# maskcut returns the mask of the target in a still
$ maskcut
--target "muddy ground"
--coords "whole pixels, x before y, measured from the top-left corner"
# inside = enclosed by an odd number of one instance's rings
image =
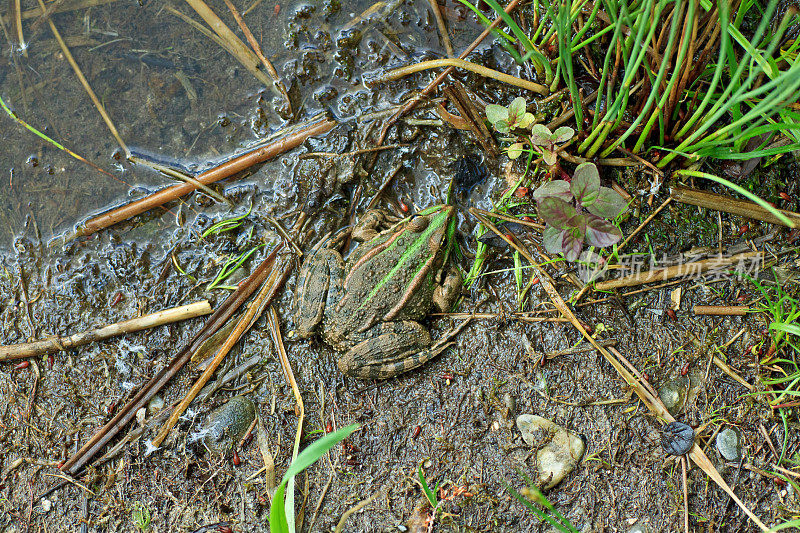
[[[393,150],[335,160],[298,157],[307,152],[343,152],[372,146],[379,127],[369,114],[402,101],[430,78],[424,75],[373,90],[361,83],[381,68],[441,55],[442,51],[427,2],[391,4],[391,15],[348,23],[369,4],[342,5],[332,1],[299,5],[258,4],[246,20],[286,80],[300,118],[327,109],[342,123],[332,133],[265,164],[240,180],[213,186],[233,203],[232,214],[251,213],[237,230],[205,239],[199,235],[214,222],[232,216],[229,208],[200,193],[89,237],[64,243],[62,237],[92,213],[158,188],[165,179],[117,159],[118,149],[57,48],[46,25],[31,36],[28,55],[0,56],[0,93],[21,117],[114,174],[116,181],[46,145],[4,115],[0,118],[0,165],[9,180],[0,196],[4,224],[1,292],[2,344],[74,332],[203,298],[219,304],[229,291],[204,289],[227,257],[258,244],[279,241],[265,215],[290,223],[301,209],[310,214],[310,242],[358,217],[390,171],[402,168],[381,201],[382,207],[419,209],[443,201],[458,159],[467,155],[483,161],[490,175],[458,201],[459,268],[468,271],[475,251],[475,220],[465,211],[470,205],[489,209],[506,187],[505,159],[487,159],[470,135],[430,121],[437,118],[423,109],[389,132]],[[546,496],[580,531],[678,531],[684,526],[681,466],[660,447],[660,425],[598,353],[590,352],[541,360],[544,353],[572,348],[581,339],[570,323],[524,323],[511,316],[519,307],[511,254],[492,248],[483,277],[465,292],[457,311],[496,314],[470,323],[443,355],[407,375],[376,382],[342,377],[332,350],[319,340],[292,340],[295,273],[278,301],[289,356],[306,406],[305,443],[327,429],[358,423],[362,427],[299,480],[304,531],[331,531],[349,508],[377,493],[378,497],[346,521],[345,531],[399,531],[428,514],[416,473],[422,463],[429,482],[469,492],[443,504],[434,531],[549,531],[505,489],[521,489],[535,471],[533,450],[524,443],[513,422],[519,413],[539,414],[581,435],[587,444],[583,463]],[[222,366],[229,369],[258,354],[261,362],[183,417],[163,448],[146,456],[146,444],[156,424],[115,458],[65,485],[57,468],[184,344],[202,323],[196,319],[34,360],[24,370],[9,362],[0,365],[0,531],[134,531],[148,515],[150,531],[207,531],[224,522],[237,531],[267,531],[268,500],[259,448],[253,441],[238,452],[239,463],[207,452],[195,437],[209,412],[233,396],[246,393],[256,402],[273,450],[279,478],[289,463],[298,417],[263,318]],[[118,2],[55,16],[62,34],[74,38],[73,52],[129,145],[151,156],[203,166],[283,128],[278,99],[218,47],[197,34],[155,2]],[[766,475],[785,441],[787,458],[794,460],[798,445],[796,413],[788,411],[787,426],[766,404],[707,361],[713,349],[746,330],[726,351],[730,366],[759,389],[759,368],[747,349],[761,339],[766,323],[757,317],[693,317],[694,304],[725,304],[756,296],[749,282],[728,278],[683,283],[575,309],[580,319],[602,331],[656,387],[689,377],[690,393],[677,419],[703,428],[704,442],[721,427],[737,426],[745,439],[742,463],[725,463],[710,440],[706,451],[742,499],[768,525],[795,515],[799,505],[793,488]],[[695,246],[718,246],[721,219],[724,248],[767,234],[774,228],[751,222],[747,234],[736,236],[744,220],[673,203],[650,223],[629,250],[673,255]],[[756,528],[718,486],[695,467],[689,473],[690,525],[694,531],[752,531]],[[629,234],[668,196],[664,186],[650,200],[651,178],[641,167],[602,172],[636,197],[622,230]],[[782,190],[796,198],[796,166],[790,164],[754,172],[755,192],[771,200]],[[448,1],[444,7],[456,50],[464,48],[480,30],[462,7]],[[458,76],[484,102],[507,102],[517,93],[471,76]],[[166,406],[182,398],[199,372],[188,367],[159,394]],[[515,73],[502,50],[487,43],[472,58]],[[545,292],[535,285],[522,309],[535,310],[550,305]],[[667,316],[671,292],[680,285],[684,294],[675,320]],[[265,246],[227,283],[235,283],[268,253]],[[448,330],[458,319],[430,319],[434,337]],[[780,232],[760,248],[779,252],[787,239]],[[576,288],[562,280],[557,286],[565,298]],[[228,13],[222,2],[210,2],[218,13]],[[557,277],[569,270],[558,265],[551,272]]]

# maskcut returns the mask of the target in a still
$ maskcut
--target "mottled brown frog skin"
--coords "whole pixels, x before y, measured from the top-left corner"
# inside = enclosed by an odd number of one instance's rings
[[[389,378],[422,365],[442,350],[430,350],[432,341],[429,331],[418,321],[426,316],[435,304],[441,310],[448,310],[460,289],[460,275],[451,272],[442,283],[443,266],[449,247],[446,242],[453,211],[452,206],[437,206],[428,209],[359,245],[346,262],[338,252],[317,245],[302,267],[298,283],[298,304],[296,320],[296,334],[302,339],[312,335],[316,326],[321,324],[323,339],[336,350],[344,352],[337,361],[339,370],[352,377],[378,379]],[[364,219],[375,220],[374,214],[368,214]]]

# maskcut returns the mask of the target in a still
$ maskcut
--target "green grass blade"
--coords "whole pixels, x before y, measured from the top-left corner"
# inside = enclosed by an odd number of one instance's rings
[[[475,5],[466,0],[457,0],[474,12],[481,22],[488,28],[492,23]],[[492,28],[492,33],[512,44],[516,44],[516,39],[501,29],[497,28]]]
[[[583,131],[583,113],[582,104],[573,71],[573,62],[571,52],[571,41],[572,26],[569,6],[567,2],[563,1],[559,5],[558,14],[556,22],[557,30],[557,39],[559,50],[559,56],[558,60],[563,78],[569,89],[572,100],[572,107],[578,131]]]
[[[430,489],[427,484],[425,477],[422,470],[422,465],[420,464],[418,468],[418,476],[424,493],[429,503],[434,510],[438,507],[438,500],[436,496]]]
[[[286,483],[282,482],[278,487],[273,497],[269,517],[270,533],[290,533],[284,507],[284,502]]]
[[[282,482],[286,482],[291,477],[295,476],[313,464],[327,452],[331,448],[346,438],[360,427],[358,424],[352,424],[322,437],[305,448],[295,459],[289,467],[283,477]]]
[[[234,229],[240,226],[245,218],[252,213],[253,205],[252,202],[247,212],[242,215],[219,221],[211,226],[205,231],[201,235],[200,239],[203,239],[209,235],[223,233]]]
[[[778,210],[767,202],[756,195],[738,185],[718,176],[698,171],[684,170],[678,170],[675,174],[694,177],[705,178],[725,186],[744,196],[770,212],[774,216],[779,219],[790,228],[794,228],[795,224]]]
[[[629,128],[621,135],[607,148],[601,153],[601,157],[605,157],[630,136],[642,122],[649,111],[658,94],[661,94],[661,82],[666,75],[668,61],[662,61],[657,74],[651,84],[652,88],[643,108]],[[676,8],[673,13],[669,38],[664,53],[664,57],[670,57],[677,37],[681,10]],[[641,144],[649,132],[649,128],[658,115],[657,111],[651,115],[651,119],[645,127],[633,151],[635,154],[641,148]],[[664,92],[656,108],[661,109],[664,105],[669,95],[671,88],[677,77],[677,75],[670,80],[670,84]],[[686,47],[681,47],[684,54]]]

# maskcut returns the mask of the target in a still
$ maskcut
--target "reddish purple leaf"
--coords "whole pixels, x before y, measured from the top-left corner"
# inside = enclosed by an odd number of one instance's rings
[[[591,246],[604,247],[609,246],[617,242],[621,239],[622,235],[621,231],[610,222],[601,218],[589,214],[585,215],[586,225],[586,242]]]
[[[600,180],[597,168],[593,163],[582,163],[576,169],[573,175],[571,183],[571,192],[581,205],[587,207],[593,204],[597,198],[598,192],[600,189]]]
[[[564,236],[563,234],[569,230],[560,230],[551,226],[547,226],[543,232],[543,237],[542,241],[545,248],[549,253],[554,254],[561,253],[562,249],[562,244]]]
[[[576,209],[570,204],[558,198],[552,197],[547,197],[538,202],[538,209],[540,218],[550,225],[559,229],[563,229],[567,227],[570,220],[577,215]]]
[[[568,261],[573,262],[577,260],[583,247],[583,244],[587,229],[586,218],[582,215],[575,215],[567,221],[567,226],[562,237],[562,252]]]

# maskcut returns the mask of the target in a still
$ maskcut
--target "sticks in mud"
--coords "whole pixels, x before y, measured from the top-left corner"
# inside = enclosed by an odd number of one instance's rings
[[[273,264],[269,276],[265,282],[261,284],[261,288],[256,298],[239,319],[237,324],[222,346],[209,364],[203,373],[173,412],[156,437],[152,441],[153,447],[159,447],[179,419],[214,373],[221,362],[242,336],[260,316],[266,306],[274,297],[283,285],[292,269],[290,268],[276,269]]]
[[[595,291],[600,291],[646,284],[659,281],[663,281],[678,277],[697,275],[714,270],[726,268],[752,261],[763,262],[764,252],[746,252],[727,257],[716,257],[693,262],[649,270],[645,272],[637,273],[619,278],[597,283],[595,287]]]
[[[337,123],[328,117],[318,121],[310,124],[304,128],[228,161],[197,176],[197,181],[206,185],[231,176],[254,165],[264,162],[298,146],[310,137],[324,134],[331,130]],[[88,220],[82,227],[77,230],[75,237],[86,236],[125,220],[180,197],[193,191],[197,188],[194,184],[188,182],[172,186]]]
[[[139,390],[137,394],[122,407],[115,416],[93,435],[91,439],[75,454],[62,465],[61,470],[76,475],[93,458],[95,454],[129,422],[135,417],[136,411],[148,402],[190,359],[194,351],[199,348],[206,339],[222,326],[268,277],[275,262],[277,250],[266,258],[240,286],[237,290],[228,297],[209,318],[205,325],[197,332],[191,340],[175,357],[170,363],[155,375]]]
[[[772,213],[755,203],[747,200],[742,200],[718,194],[681,186],[676,186],[670,190],[670,197],[676,201],[683,203],[742,216],[752,219],[786,226],[787,224]],[[800,214],[784,210],[779,211],[798,226],[800,226]]]
[[[27,343],[4,346],[0,346],[0,362],[44,355],[81,346],[91,342],[103,340],[126,333],[134,332],[211,313],[211,307],[207,300],[160,311],[140,317],[119,322],[95,329],[85,331],[68,336],[55,336]]]

